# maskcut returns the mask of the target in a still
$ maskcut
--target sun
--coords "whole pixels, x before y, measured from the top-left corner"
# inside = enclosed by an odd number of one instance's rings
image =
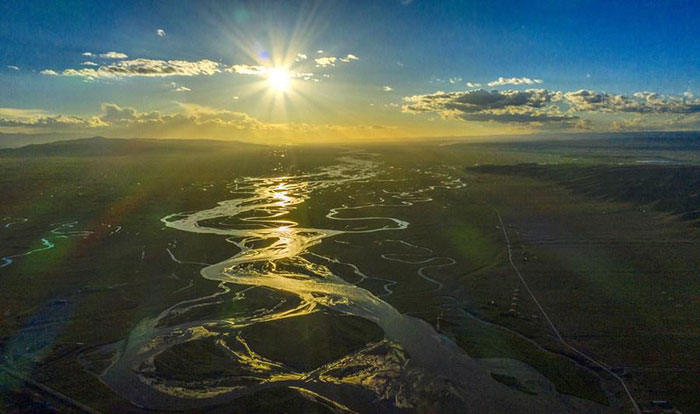
[[[291,82],[291,78],[289,73],[284,69],[279,68],[275,68],[268,72],[268,82],[270,89],[271,89],[279,93],[284,93],[289,89]]]

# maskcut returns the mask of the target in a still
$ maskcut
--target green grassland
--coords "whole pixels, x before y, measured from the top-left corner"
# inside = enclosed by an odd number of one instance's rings
[[[694,156],[686,143],[663,146],[664,157],[675,161],[664,166],[635,163],[658,154],[660,144],[628,145],[606,151],[579,143],[438,145],[428,144],[365,146],[386,169],[380,180],[347,184],[343,191],[321,190],[288,215],[302,226],[338,228],[354,223],[332,221],[325,216],[332,207],[396,201],[387,192],[433,185],[436,179],[417,170],[429,170],[457,176],[468,185],[460,189],[436,188],[428,193],[433,200],[408,207],[375,207],[363,210],[361,215],[392,216],[412,223],[405,231],[342,235],[313,247],[311,253],[354,265],[372,278],[359,285],[378,295],[386,295],[383,285],[393,280],[392,294],[382,298],[400,311],[424,319],[475,358],[513,358],[529,364],[551,381],[559,392],[619,407],[625,400],[616,381],[559,344],[507,261],[506,245],[496,212],[500,212],[513,245],[516,263],[537,297],[568,341],[619,371],[638,400],[667,399],[685,413],[697,412],[700,335],[700,236],[696,224],[697,175],[686,163]],[[206,208],[233,196],[225,185],[240,176],[293,174],[333,164],[345,148],[305,147],[278,148],[209,142],[199,147],[188,142],[107,142],[62,143],[0,152],[0,218],[10,218],[0,223],[0,256],[10,256],[42,247],[42,237],[55,244],[55,248],[21,257],[0,270],[0,335],[3,353],[25,375],[104,412],[145,413],[112,393],[78,360],[78,356],[124,338],[142,319],[153,317],[172,303],[217,292],[217,285],[198,276],[201,265],[174,262],[166,247],[181,261],[213,263],[234,255],[237,249],[217,236],[178,232],[164,227],[159,219],[171,213]],[[278,326],[286,333],[304,332],[287,346],[300,349],[308,343],[326,343],[325,352],[294,355],[287,363],[301,368],[313,366],[357,346],[320,315]],[[284,405],[291,412],[327,412],[325,408],[287,390],[270,390],[238,401],[235,407],[212,407],[210,412],[272,412]],[[183,348],[159,361],[167,370],[187,359],[193,373],[232,369],[205,349]],[[417,261],[431,255],[420,248],[429,248],[434,256],[453,258],[456,265],[423,269],[426,275],[445,285],[441,288],[417,275],[421,265],[383,259],[381,255],[412,254]],[[42,400],[19,381],[3,377],[0,408],[16,409],[22,399]],[[184,317],[227,316],[244,310],[238,302],[225,302]],[[306,259],[329,265],[337,274],[354,283],[359,277],[350,266],[307,254]],[[374,329],[349,320],[341,330],[357,333],[361,343],[378,339]],[[251,332],[250,339],[275,358],[280,350],[264,340],[271,332]],[[91,234],[61,237],[50,230],[77,221],[68,231],[88,230]],[[533,391],[498,373],[500,381],[527,394]],[[395,238],[419,247],[396,244]],[[16,218],[28,218],[5,228]]]
[[[214,293],[218,290],[216,284],[205,281],[198,275],[202,265],[178,264],[172,260],[166,250],[175,237],[179,245],[172,252],[183,261],[213,263],[235,254],[236,248],[212,236],[195,237],[166,230],[159,219],[170,213],[207,207],[232,196],[225,185],[240,176],[294,172],[298,169],[314,169],[334,162],[337,150],[309,150],[289,155],[296,158],[285,165],[280,164],[282,149],[214,144],[216,148],[167,149],[160,145],[154,150],[140,151],[137,143],[128,142],[126,147],[89,142],[81,154],[72,155],[73,147],[53,149],[49,155],[35,153],[26,149],[3,152],[0,156],[0,185],[3,195],[0,217],[6,217],[0,236],[1,256],[10,256],[41,246],[41,238],[48,238],[56,248],[17,259],[9,266],[1,270],[3,288],[0,293],[0,326],[4,355],[23,355],[14,363],[22,373],[106,412],[141,412],[126,401],[121,400],[78,364],[77,354],[94,347],[122,339],[143,319],[159,313],[169,304]],[[51,232],[59,224],[77,222],[71,230],[92,232],[84,236],[61,236]],[[220,314],[236,311],[224,308],[212,310]],[[28,218],[5,228],[14,218]]]

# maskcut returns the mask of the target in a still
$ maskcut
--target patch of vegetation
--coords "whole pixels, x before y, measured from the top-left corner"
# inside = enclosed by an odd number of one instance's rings
[[[532,395],[536,395],[536,393],[528,388],[523,384],[515,377],[501,374],[491,373],[491,377],[497,381],[500,382],[509,387],[524,393]]]
[[[485,324],[469,318],[461,321],[457,329],[451,329],[456,341],[473,358],[506,358],[519,360],[531,366],[552,382],[558,392],[598,402],[602,404],[608,404],[608,399],[601,387],[598,377],[588,370],[578,365],[570,359],[562,355],[548,351],[518,335],[509,331]]]
[[[366,344],[383,339],[384,334],[379,326],[363,318],[331,312],[315,312],[308,315],[255,324],[242,330],[241,334],[251,348],[256,352],[265,357],[284,364],[300,371],[308,371],[364,348]]]
[[[520,164],[518,165],[487,165],[469,168],[470,171],[517,176],[523,176],[553,181],[573,191],[598,199],[617,202],[629,202],[644,205],[657,210],[673,214],[700,225],[700,167],[681,165],[655,165],[619,166],[599,165],[595,166]]]

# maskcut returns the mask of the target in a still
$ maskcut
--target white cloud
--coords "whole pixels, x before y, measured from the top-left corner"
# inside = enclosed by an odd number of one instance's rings
[[[263,129],[265,125],[244,113],[234,112],[209,108],[190,104],[179,104],[185,111],[180,113],[164,114],[158,111],[142,112],[130,107],[121,107],[115,104],[106,103],[101,106],[102,114],[98,119],[108,126],[116,127],[169,129],[188,128],[199,126],[207,126],[224,127],[241,130],[246,129]]]
[[[337,59],[336,57],[320,57],[322,58],[317,58],[315,59],[316,67],[320,67],[335,66]]]
[[[493,87],[493,86],[512,85],[522,85],[527,84],[525,85],[540,84],[544,82],[540,79],[532,79],[527,77],[515,78],[517,77],[510,78],[506,78],[500,77],[496,80],[492,81],[488,83],[488,86]]]
[[[298,53],[296,56],[295,61],[300,62],[307,60],[308,56],[307,55],[302,53]]]
[[[83,55],[82,56],[90,57],[95,56],[93,53],[89,52],[85,52],[81,54]]]
[[[162,29],[160,29],[160,28],[156,30],[156,34],[160,37],[164,37],[166,36],[166,32]]]
[[[291,71],[290,76],[294,78],[300,78],[304,80],[310,80],[314,79],[315,74],[311,72],[292,72]]]
[[[12,70],[19,71],[20,68],[17,66],[13,65],[9,65],[6,67]]]
[[[317,54],[322,54],[325,52],[322,50],[317,50]]]
[[[345,57],[338,58],[331,56],[326,56],[314,59],[315,63],[316,63],[316,67],[324,67],[335,66],[338,61],[342,62],[347,63],[354,60],[359,60],[359,58],[353,54],[349,54]]]
[[[384,85],[383,90],[387,92],[392,91],[393,91],[393,88],[389,86],[385,86]]]
[[[149,59],[141,58],[125,60],[126,55],[116,52],[109,52],[98,56],[119,59],[114,62],[101,64],[90,61],[84,61],[81,68],[67,68],[62,70],[46,69],[41,71],[42,74],[81,77],[87,80],[106,79],[116,79],[130,77],[156,77],[179,76],[212,75],[224,71],[239,74],[258,76],[267,76],[271,68],[262,65],[236,64],[228,66],[208,59],[203,59],[198,61]],[[317,67],[325,67],[334,66],[341,62],[345,63],[360,59],[356,55],[348,54],[344,57],[340,58],[332,56],[325,56],[313,59]],[[315,73],[289,71],[289,75],[294,78],[317,81]],[[301,53],[296,56],[298,61],[309,59],[307,55]],[[89,54],[93,56],[89,51],[83,54]]]
[[[191,89],[181,85],[179,85],[175,82],[171,82],[170,85],[175,92],[186,92],[191,91]]]
[[[275,69],[269,67],[258,65],[236,64],[224,68],[224,71],[239,74],[263,77],[269,76],[267,75]],[[315,74],[311,72],[299,72],[289,71],[288,75],[293,78],[297,78],[305,80],[315,80],[314,78]]]
[[[132,107],[123,107],[110,103],[103,103],[99,115],[86,117],[59,115],[50,115],[39,113],[24,113],[25,110],[19,110],[20,118],[6,117],[0,107],[0,127],[16,129],[55,130],[71,131],[122,137],[161,138],[207,138],[230,139],[271,139],[278,143],[280,139],[294,139],[307,141],[330,136],[345,137],[351,134],[362,137],[381,136],[392,127],[377,125],[349,125],[286,123],[264,123],[245,113],[213,108],[191,104],[179,103],[181,110],[173,113],[163,113],[159,111],[142,112]]]
[[[11,118],[0,117],[0,127],[13,128],[40,128],[59,129],[82,128],[93,128],[108,125],[96,117],[83,117],[59,115],[36,115],[31,117]]]
[[[125,59],[129,57],[126,54],[118,52],[112,51],[104,53],[103,53],[99,55],[100,57],[108,59]]]
[[[345,58],[340,58],[341,61],[347,63],[353,60],[358,60],[360,59],[356,56],[352,54],[348,54]]]
[[[482,86],[481,83],[477,83],[467,82],[466,85],[467,87],[472,88],[480,88]]]
[[[91,68],[73,69],[65,69],[59,73],[64,76],[72,76],[83,77],[89,79],[112,78],[135,77],[155,77],[178,76],[212,75],[220,72],[219,63],[205,59],[198,61],[170,60],[134,59],[132,60],[123,60],[104,66],[100,66],[96,69]],[[40,72],[49,75],[59,75],[56,71],[48,69]]]
[[[264,66],[258,65],[239,64],[235,64],[224,69],[225,71],[239,74],[259,76],[263,76],[267,74],[270,69]]]

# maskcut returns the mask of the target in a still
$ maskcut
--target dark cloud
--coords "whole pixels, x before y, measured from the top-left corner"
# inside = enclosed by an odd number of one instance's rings
[[[541,89],[513,90],[486,90],[480,89],[455,92],[438,92],[431,94],[410,96],[405,98],[402,110],[409,113],[438,113],[444,118],[483,122],[496,122],[510,124],[539,124],[545,126],[551,125],[555,127],[566,126],[578,128],[590,128],[590,121],[582,119],[586,115],[593,113],[616,114],[632,113],[639,114],[675,114],[684,115],[700,113],[700,100],[687,96],[665,96],[650,92],[640,92],[630,95],[618,95],[587,90],[566,92]],[[615,123],[614,127],[625,126],[625,122]]]
[[[434,94],[413,96],[405,98],[402,110],[410,113],[431,112],[438,113],[445,118],[458,119],[483,122],[488,121],[507,123],[523,123],[572,122],[579,118],[574,115],[565,113],[554,103],[561,99],[561,94],[543,89],[492,91],[480,89],[476,90],[457,92],[439,92]]]

